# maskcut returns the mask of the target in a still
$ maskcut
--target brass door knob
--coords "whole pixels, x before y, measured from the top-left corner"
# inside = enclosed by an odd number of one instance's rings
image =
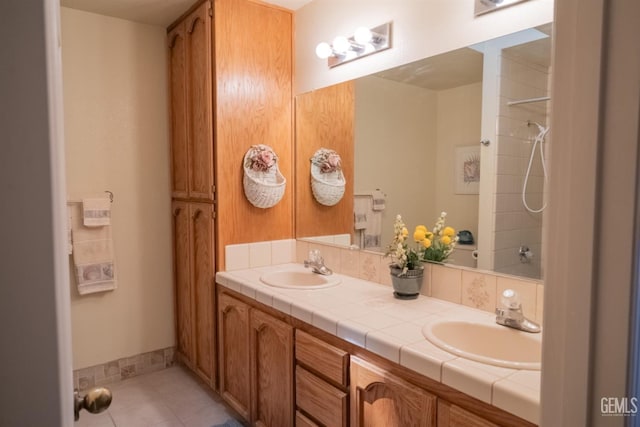
[[[95,414],[103,412],[110,406],[112,399],[112,394],[110,390],[104,387],[94,387],[87,392],[84,397],[80,397],[78,390],[74,390],[74,411],[75,421],[79,420],[79,414],[81,409],[84,409],[91,413]]]

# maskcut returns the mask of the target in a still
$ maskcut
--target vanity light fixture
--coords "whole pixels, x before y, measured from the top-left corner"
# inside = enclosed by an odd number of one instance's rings
[[[316,47],[315,51],[317,56],[321,59],[327,59],[329,68],[375,53],[391,48],[391,21],[379,26],[370,29],[365,27],[361,27],[357,29],[352,37],[339,36],[335,37],[331,44],[324,42],[319,43]]]

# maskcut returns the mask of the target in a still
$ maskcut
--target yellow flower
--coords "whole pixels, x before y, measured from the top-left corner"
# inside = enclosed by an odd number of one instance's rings
[[[450,237],[445,235],[440,238],[441,243],[445,245],[449,245],[451,243],[451,239]]]
[[[427,238],[426,238],[421,241],[421,242],[424,247],[428,249],[431,245],[431,240]]]
[[[403,227],[402,230],[402,236],[405,237],[407,236],[409,232],[407,228],[405,227]]]
[[[420,242],[424,240],[426,237],[426,233],[423,229],[417,228],[416,228],[414,232],[413,237],[416,242]]]
[[[447,236],[452,237],[455,235],[455,229],[451,227],[445,227],[443,231],[443,235]]]
[[[418,225],[417,227],[416,225],[416,230],[420,229],[422,230],[426,233],[428,231],[426,227],[423,225]]]
[[[433,239],[433,235],[434,236],[432,232],[427,231],[426,234],[426,238],[429,239]]]

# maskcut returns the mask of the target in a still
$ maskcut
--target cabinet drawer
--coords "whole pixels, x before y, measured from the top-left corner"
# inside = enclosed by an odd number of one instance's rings
[[[296,360],[301,364],[334,383],[346,387],[348,384],[348,380],[349,354],[318,339],[300,330],[296,330],[296,341],[295,352]]]
[[[320,424],[328,426],[346,426],[348,417],[348,394],[334,387],[299,366],[296,369],[296,403],[297,407],[318,421]]]

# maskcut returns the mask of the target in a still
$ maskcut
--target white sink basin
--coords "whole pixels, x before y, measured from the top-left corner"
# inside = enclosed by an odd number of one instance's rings
[[[423,335],[432,343],[444,350],[462,357],[483,363],[515,369],[540,370],[541,360],[541,334],[532,334],[495,324],[466,321],[441,320],[426,324],[422,330]]]
[[[282,270],[265,273],[260,277],[260,281],[270,286],[283,288],[296,289],[316,289],[332,287],[340,284],[340,279],[333,275],[326,276],[314,273],[310,270]]]

